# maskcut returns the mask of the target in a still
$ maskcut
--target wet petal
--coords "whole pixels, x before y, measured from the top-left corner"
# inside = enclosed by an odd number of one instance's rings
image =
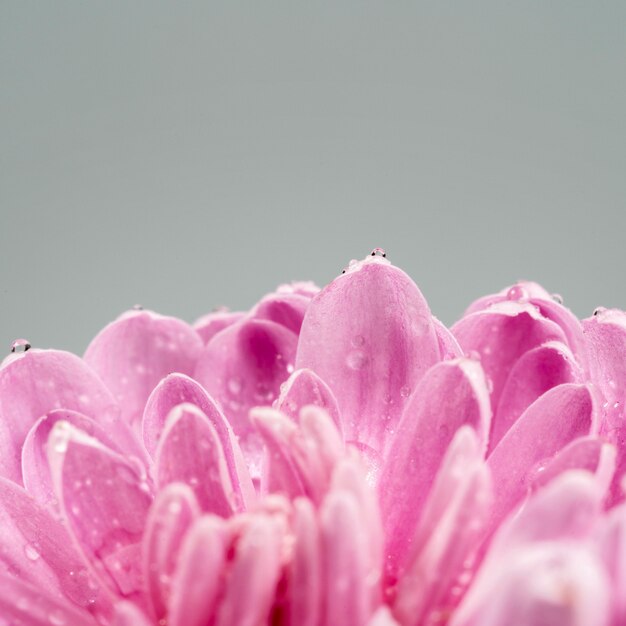
[[[241,439],[242,447],[247,459],[258,461],[260,452],[258,441],[251,437],[252,427],[248,415],[250,408],[259,405],[269,405],[278,397],[280,385],[289,375],[292,370],[297,338],[295,334],[278,324],[264,320],[246,320],[224,330],[207,345],[199,359],[195,376],[213,398],[219,402],[235,432]]]
[[[418,288],[406,274],[379,257],[374,256],[356,265],[325,288],[311,303],[301,330],[296,361],[296,368],[310,368],[328,384],[338,401],[346,439],[366,444],[380,452],[386,447],[389,434],[396,427],[407,398],[427,369],[439,360],[439,342],[428,306]]]
[[[384,606],[379,609],[376,612],[372,617],[367,626],[400,626],[398,622],[396,622],[387,606]]]
[[[234,512],[245,510],[245,494],[250,493],[253,489],[249,475],[240,475],[233,481],[228,470],[227,457],[231,457],[232,466],[232,449],[224,448],[214,427],[201,410],[190,404],[183,404],[173,409],[168,418],[156,455],[155,471],[159,488],[173,482],[187,483],[192,489],[202,509],[227,518]],[[242,489],[241,485],[244,481],[248,481],[248,489]]]
[[[101,378],[119,402],[124,419],[129,423],[136,423],[140,420],[148,396],[161,379],[172,372],[192,374],[202,346],[202,341],[197,333],[186,323],[176,318],[162,316],[149,311],[132,311],[124,314],[103,329],[92,341],[85,352],[84,359]]]
[[[463,356],[463,352],[451,331],[439,320],[433,316],[433,320],[435,331],[437,336],[440,354],[442,360],[447,360],[457,358]]]
[[[486,449],[490,416],[489,395],[482,370],[478,363],[469,359],[442,362],[430,369],[420,383],[405,409],[381,476],[379,486],[381,508],[386,528],[388,558],[395,563],[406,552],[429,491],[448,447],[458,429],[465,424],[471,426],[475,431],[482,450]]]
[[[274,293],[266,296],[252,309],[251,316],[257,319],[263,319],[275,322],[290,330],[296,334],[299,334],[306,311],[311,299],[303,295],[283,293]]]
[[[204,516],[195,523],[184,539],[172,585],[172,599],[167,623],[173,626],[205,626],[209,623],[214,612],[218,593],[222,584],[222,569],[226,559],[226,534],[221,519],[211,516]]]
[[[0,474],[21,483],[21,451],[26,435],[37,419],[52,410],[62,408],[78,411],[96,420],[104,427],[114,432],[119,426],[118,411],[115,400],[97,376],[79,357],[64,351],[31,349],[4,362],[0,369]],[[119,439],[123,443],[123,433],[120,428]]]
[[[243,312],[215,311],[203,316],[196,321],[193,326],[205,345],[220,331],[242,320],[247,315]]]
[[[150,510],[145,531],[142,540],[142,552],[144,581],[157,619],[165,618],[170,595],[170,587],[181,545],[186,532],[200,515],[200,508],[190,487],[180,483],[174,483],[165,487],[157,496]]]

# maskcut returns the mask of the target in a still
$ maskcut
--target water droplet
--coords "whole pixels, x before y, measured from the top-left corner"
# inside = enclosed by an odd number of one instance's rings
[[[523,286],[519,285],[513,285],[508,291],[506,296],[509,301],[516,301],[520,302],[527,301],[529,297],[527,290]]]
[[[563,303],[563,298],[560,294],[556,293],[552,293],[554,294],[551,294],[552,299],[557,303],[562,305]]]
[[[25,339],[16,339],[11,345],[11,353],[22,353],[28,351],[32,347],[29,341]]]
[[[351,342],[352,346],[356,348],[362,347],[364,345],[365,341],[364,337],[361,335],[358,335],[354,336]]]
[[[381,257],[386,258],[386,254],[385,250],[379,247],[372,249],[371,256],[377,256]]]
[[[132,309],[136,311],[143,311],[144,309],[143,305],[139,304],[134,304],[136,305],[133,305]]]
[[[57,609],[49,612],[48,618],[50,622],[53,626],[62,626],[66,624],[66,616],[61,610]]]
[[[599,307],[597,307],[593,312],[593,316],[597,316],[601,313],[607,310],[606,309],[606,308],[601,306]]]
[[[32,544],[26,544],[24,548],[24,552],[27,558],[32,561],[35,561],[39,559],[41,555],[36,546]]]
[[[409,387],[407,386],[402,386],[400,390],[400,395],[405,398],[409,396],[411,391]]]
[[[289,374],[293,373],[294,369],[294,365],[292,363],[288,363],[286,367],[286,370],[288,374]]]
[[[242,383],[241,379],[237,377],[233,377],[228,380],[227,385],[228,390],[231,395],[235,396],[239,395],[242,389]]]
[[[367,361],[367,356],[363,351],[359,350],[354,350],[348,354],[347,360],[347,364],[349,368],[356,370],[362,369],[365,365]]]

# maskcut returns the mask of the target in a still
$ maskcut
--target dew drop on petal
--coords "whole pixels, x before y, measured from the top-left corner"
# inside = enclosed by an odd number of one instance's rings
[[[363,346],[365,342],[365,338],[361,335],[357,335],[355,336],[354,336],[351,342],[353,347],[358,348]]]
[[[411,391],[409,387],[407,386],[403,386],[402,388],[401,386],[400,393],[401,397],[405,398],[409,396]]]
[[[606,308],[601,306],[594,309],[593,314],[593,316],[597,316],[603,312],[606,311]]]
[[[143,305],[139,304],[135,304],[134,306],[133,304],[132,310],[139,311],[143,311],[144,309]]]
[[[11,353],[22,353],[28,351],[32,347],[30,342],[25,339],[16,339],[11,345]]]
[[[521,285],[513,285],[508,291],[506,296],[508,301],[516,301],[520,302],[527,301],[529,297],[527,290]]]
[[[381,257],[386,258],[386,253],[384,249],[379,247],[377,247],[372,250],[371,255],[372,256],[377,256]]]
[[[363,368],[367,361],[367,356],[363,351],[359,350],[352,350],[348,355],[346,360],[348,367],[354,370],[358,370]]]
[[[242,382],[240,378],[236,377],[233,377],[228,380],[227,385],[228,390],[231,395],[235,396],[239,395],[242,389]]]
[[[24,552],[27,558],[31,561],[35,561],[39,559],[41,555],[37,548],[32,544],[26,544],[24,548]]]
[[[554,294],[551,294],[552,299],[557,303],[562,305],[564,301],[563,302],[563,298],[560,294],[556,293],[552,293]]]

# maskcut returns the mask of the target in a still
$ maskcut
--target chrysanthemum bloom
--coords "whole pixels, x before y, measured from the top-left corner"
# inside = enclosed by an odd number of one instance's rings
[[[20,340],[0,369],[0,625],[235,626],[419,626],[612,626],[626,623],[626,512],[622,480],[626,469],[626,313],[602,309],[582,322],[537,284],[523,282],[474,303],[450,331],[433,316],[417,286],[377,250],[361,262],[354,262],[322,291],[303,282],[281,287],[246,313],[213,312],[192,325],[140,309],[127,312],[96,335],[82,359],[64,351],[35,349]]]

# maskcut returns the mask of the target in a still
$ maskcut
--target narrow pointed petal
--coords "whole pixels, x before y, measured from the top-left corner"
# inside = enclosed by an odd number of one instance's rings
[[[123,457],[105,447],[95,439],[78,430],[66,422],[57,422],[52,430],[47,448],[56,493],[65,519],[76,546],[83,554],[92,571],[113,593],[129,596],[140,590],[141,582],[139,544],[142,536],[151,499],[145,478]]]
[[[586,385],[564,384],[549,390],[531,405],[504,436],[488,458],[488,463],[493,474],[496,497],[492,522],[494,526],[519,502],[526,493],[536,473],[541,471],[553,456],[573,440],[593,432],[596,423],[594,403],[589,389]]]
[[[205,626],[209,623],[215,611],[216,600],[222,584],[222,571],[226,558],[226,534],[222,520],[212,516],[203,516],[194,525],[185,538],[180,553],[177,566],[172,583],[172,598],[167,622],[171,626]]]
[[[241,450],[230,424],[215,402],[198,382],[182,374],[171,374],[162,380],[155,388],[148,399],[144,412],[142,426],[144,443],[149,454],[154,458],[169,414],[178,405],[189,402],[202,411],[214,428],[225,454],[225,458],[231,482],[240,484],[244,506],[248,506],[255,496],[251,481],[245,479],[248,472]]]
[[[583,381],[583,375],[572,353],[564,344],[556,342],[549,342],[531,350],[522,355],[514,365],[504,385],[493,421],[490,442],[490,450],[494,448],[504,435],[528,407],[540,396],[548,390],[560,384]]]
[[[291,418],[295,421],[299,421],[299,413],[304,406],[313,405],[324,409],[334,422],[339,432],[341,432],[341,425],[338,405],[335,396],[326,383],[310,369],[301,369],[292,373],[288,380],[282,385],[280,395],[276,402],[275,408]]]
[[[558,341],[565,343],[565,337],[560,327],[553,322],[542,317],[531,304],[510,301],[495,304],[486,310],[479,311],[461,319],[451,329],[465,353],[475,352],[480,355],[482,365],[487,377],[491,382],[491,400],[493,410],[497,408],[505,384],[514,365],[524,353],[549,341]]]
[[[281,546],[282,536],[277,522],[269,516],[257,515],[250,520],[237,545],[236,552],[215,626],[250,626],[265,623],[268,618],[281,571]]]
[[[26,490],[41,503],[56,506],[54,487],[52,480],[46,447],[50,433],[57,422],[66,421],[97,440],[105,446],[118,453],[122,453],[116,442],[110,437],[108,432],[95,421],[78,412],[62,409],[57,409],[46,414],[35,423],[26,437],[22,451],[22,468],[23,480]]]
[[[85,352],[84,359],[100,377],[119,402],[123,417],[128,423],[135,424],[140,420],[148,396],[161,379],[172,372],[192,375],[202,347],[202,341],[197,333],[186,323],[176,318],[163,316],[147,311],[134,311],[124,314],[103,329],[92,341]]]
[[[288,626],[318,626],[321,610],[322,566],[320,556],[320,539],[315,510],[309,499],[301,498],[294,501],[294,550],[287,574],[289,594],[288,603]]]
[[[296,294],[278,293],[274,293],[266,296],[252,309],[251,316],[257,319],[265,319],[279,324],[290,330],[296,334],[299,334],[307,308],[311,301],[310,297]]]
[[[253,489],[249,475],[240,475],[233,481],[228,470],[227,456],[232,461],[232,449],[225,449],[220,440],[214,427],[201,410],[190,404],[183,404],[173,409],[169,416],[156,453],[155,472],[159,488],[174,482],[187,483],[192,489],[202,510],[226,517],[245,509],[245,500],[244,493],[248,493]],[[250,485],[243,491],[240,484],[247,480]]]
[[[146,616],[136,605],[130,602],[126,601],[117,604],[115,608],[115,619],[112,626],[152,626],[152,622]]]
[[[452,361],[445,361],[431,368],[421,381],[406,407],[398,428],[380,478],[379,487],[381,507],[388,542],[387,551],[389,559],[395,563],[406,552],[429,491],[448,447],[458,429],[466,424],[475,430],[482,451],[486,449],[490,417],[489,394],[481,367],[477,362],[464,358]]]
[[[142,541],[142,553],[144,582],[151,601],[154,613],[159,621],[166,616],[170,595],[170,587],[181,545],[186,532],[200,515],[200,508],[191,488],[181,483],[174,483],[165,487],[157,496],[151,507]]]
[[[69,625],[74,626],[97,626],[96,620],[87,612],[66,601],[49,595],[38,586],[26,582],[4,573],[0,573],[0,611],[1,619],[8,619],[7,624],[23,624],[29,626]]]
[[[242,320],[247,315],[243,312],[215,311],[201,317],[193,324],[193,327],[200,337],[205,345],[219,332],[232,325]]]
[[[0,475],[21,483],[21,449],[28,432],[36,421],[51,410],[63,408],[78,411],[93,418],[106,428],[116,431],[120,422],[117,416],[119,410],[113,397],[97,376],[79,357],[65,351],[32,349],[4,361],[0,369]],[[120,429],[120,441],[123,441],[124,432]]]
[[[194,378],[199,381],[212,397],[220,403],[237,436],[241,437],[241,443],[244,454],[249,461],[254,460],[257,464],[260,455],[259,442],[254,438],[248,414],[252,406],[269,405],[278,397],[280,384],[286,380],[292,370],[297,339],[295,334],[279,324],[264,320],[246,320],[224,330],[206,346],[199,359]]]
[[[386,448],[389,435],[396,427],[407,398],[427,369],[439,360],[439,345],[435,328],[428,306],[419,289],[405,273],[379,257],[370,257],[333,281],[311,303],[304,321],[299,339],[296,368],[310,368],[328,384],[338,401],[346,440],[360,442],[380,451]]]
[[[463,356],[463,352],[458,342],[450,330],[439,320],[433,316],[433,322],[438,341],[440,356],[442,360],[454,359]]]

